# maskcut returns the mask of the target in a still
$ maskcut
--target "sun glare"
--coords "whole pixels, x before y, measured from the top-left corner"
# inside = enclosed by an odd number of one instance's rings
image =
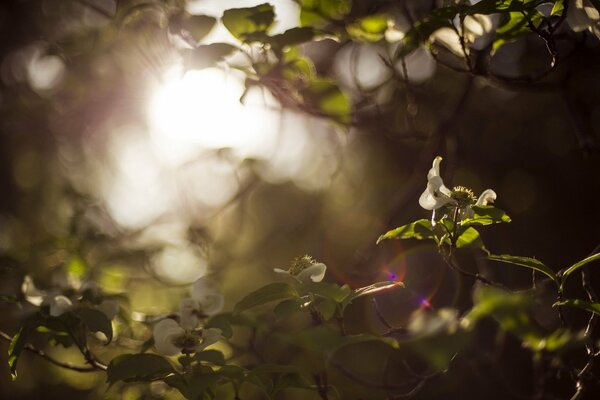
[[[245,148],[250,146],[264,131],[267,116],[264,108],[247,106],[239,102],[244,90],[242,81],[232,73],[213,68],[187,72],[183,77],[170,79],[158,89],[152,99],[150,107],[150,118],[152,126],[153,141],[160,149],[157,153],[171,161],[182,161],[199,149],[232,148],[243,153]]]

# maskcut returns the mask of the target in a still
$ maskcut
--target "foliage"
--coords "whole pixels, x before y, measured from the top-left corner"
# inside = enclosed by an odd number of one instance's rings
[[[407,315],[392,315],[379,301],[416,290],[389,270],[384,278],[361,272],[351,285],[309,256],[296,258],[287,270],[275,269],[268,282],[248,293],[236,293],[236,302],[223,312],[224,299],[213,280],[196,280],[189,296],[182,294],[178,311],[173,304],[141,310],[128,302],[127,274],[118,270],[127,264],[146,266],[161,249],[148,246],[140,249],[130,244],[144,232],[125,232],[112,225],[93,226],[95,202],[79,193],[68,193],[74,205],[66,232],[54,234],[40,243],[24,241],[25,245],[2,245],[2,267],[11,278],[12,292],[1,294],[0,301],[17,316],[13,334],[1,333],[8,345],[7,363],[12,379],[16,379],[23,353],[30,352],[65,370],[105,373],[109,394],[138,385],[146,390],[157,382],[187,399],[291,398],[298,392],[314,398],[411,398],[436,392],[431,381],[453,375],[477,352],[482,337],[509,338],[521,360],[529,360],[536,375],[532,389],[540,399],[559,381],[576,400],[593,390],[593,363],[600,355],[594,328],[600,309],[590,276],[600,257],[599,250],[565,268],[530,257],[492,253],[512,239],[503,226],[513,221],[505,211],[493,205],[497,194],[489,188],[478,197],[466,186],[445,187],[437,156],[428,174],[415,166],[425,188],[418,203],[431,215],[413,220],[410,206],[389,220],[403,219],[400,227],[383,229],[375,244],[392,259],[413,246],[428,248],[456,279],[456,299],[432,305],[426,297],[416,295],[420,304]],[[490,0],[430,2],[428,7],[410,2],[378,2],[372,8],[351,0],[297,0],[298,25],[277,31],[277,4],[265,3],[248,7],[226,9],[221,16],[191,14],[183,1],[117,1],[112,13],[91,1],[77,2],[107,19],[83,32],[68,29],[47,47],[76,70],[89,42],[110,53],[128,52],[121,41],[145,47],[150,36],[173,52],[184,72],[220,67],[232,70],[244,77],[243,102],[254,88],[269,94],[280,107],[330,122],[336,129],[355,130],[378,119],[380,108],[398,109],[396,86],[402,86],[407,130],[434,147],[445,135],[419,136],[417,126],[429,122],[415,118],[414,99],[429,87],[413,87],[406,63],[422,52],[453,72],[464,74],[469,79],[465,98],[475,76],[485,84],[538,89],[557,82],[547,80],[568,58],[561,49],[580,46],[590,35],[598,35],[599,2]],[[350,84],[339,78],[318,54],[320,47],[341,49],[370,45],[386,69],[384,80],[367,89],[357,78]],[[513,46],[537,40],[544,50],[540,60],[515,67],[528,73],[516,76],[499,75],[492,64]],[[190,222],[187,244],[196,251],[215,238]],[[517,276],[523,268],[532,273],[531,289],[503,282],[502,276]],[[66,362],[45,348],[76,350],[80,363]],[[218,24],[231,34],[227,41],[206,42]],[[565,92],[573,73],[559,71],[565,80],[554,85]],[[502,245],[488,244],[488,233],[503,232],[505,237],[493,236]],[[114,67],[98,59],[94,74]],[[381,195],[376,201],[391,208],[395,199]],[[52,268],[36,273],[29,270],[38,262]],[[61,100],[77,103],[76,88]],[[290,228],[288,242],[302,234]],[[332,228],[326,240],[340,241]],[[543,228],[554,229],[552,214]],[[495,149],[483,148],[480,153],[493,153]],[[448,136],[448,152],[455,143]],[[452,124],[442,122],[440,132]],[[63,108],[47,106],[60,114]],[[47,94],[41,89],[37,93],[43,99]],[[393,109],[391,121],[399,120]]]

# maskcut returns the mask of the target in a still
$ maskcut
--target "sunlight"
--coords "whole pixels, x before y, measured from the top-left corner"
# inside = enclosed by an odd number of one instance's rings
[[[179,163],[187,160],[202,149],[230,148],[245,155],[251,151],[251,147],[264,136],[269,116],[264,107],[244,105],[240,101],[244,88],[242,80],[232,73],[215,68],[196,71],[189,71],[181,78],[171,78],[161,87],[156,92],[152,99],[149,111],[153,138],[159,157],[165,161]]]

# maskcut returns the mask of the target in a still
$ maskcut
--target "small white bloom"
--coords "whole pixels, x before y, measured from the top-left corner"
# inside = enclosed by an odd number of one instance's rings
[[[49,312],[52,317],[57,317],[63,314],[72,308],[73,305],[70,299],[62,295],[57,296],[53,297],[50,303],[50,308]]]
[[[477,201],[475,205],[478,206],[485,206],[495,201],[497,197],[496,193],[491,189],[487,189],[483,192],[482,192]]]
[[[224,296],[214,281],[208,277],[204,276],[196,281],[192,286],[191,293],[192,299],[198,303],[200,314],[208,316],[214,315],[220,312],[224,306]]]
[[[21,290],[24,295],[26,300],[33,305],[40,306],[43,302],[46,295],[44,291],[38,289],[35,285],[30,275],[26,275],[21,286]]]
[[[301,282],[321,282],[324,278],[327,268],[325,264],[316,262],[309,256],[304,256],[295,259],[292,263],[292,265],[288,271],[278,268],[274,268],[274,272],[290,276]]]
[[[165,319],[155,324],[153,331],[154,344],[158,353],[168,356],[176,355],[181,352],[181,347],[175,344],[177,339],[185,335],[185,330],[175,321],[171,319]]]
[[[187,353],[198,352],[215,343],[221,338],[221,329],[213,328],[202,329],[201,332],[190,330],[186,330],[175,321],[171,319],[164,319],[155,325],[153,331],[153,336],[157,352],[167,356],[172,356],[178,354],[183,351]]]
[[[421,195],[419,199],[419,203],[421,207],[427,210],[435,210],[445,205],[455,201],[450,197],[451,193],[451,190],[447,188],[444,184],[439,172],[442,157],[438,156],[434,159],[432,166],[427,175],[427,186],[425,190]]]

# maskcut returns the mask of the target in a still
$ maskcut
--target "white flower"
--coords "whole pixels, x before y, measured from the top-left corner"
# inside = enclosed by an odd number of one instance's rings
[[[191,298],[187,298],[182,300],[180,304],[180,325],[185,329],[194,329],[198,325],[199,321],[199,307],[198,302]]]
[[[70,299],[65,296],[61,295],[56,295],[58,296],[54,296],[50,302],[50,308],[49,312],[52,317],[57,317],[63,314],[72,308],[73,305]]]
[[[185,329],[172,319],[164,319],[155,325],[153,331],[153,338],[157,352],[166,356],[172,356],[178,354],[182,351],[188,353],[198,352],[215,343],[221,338],[221,330],[214,328],[203,329],[199,332]]]
[[[301,282],[321,282],[324,278],[327,268],[325,264],[316,262],[309,256],[304,256],[295,259],[292,263],[292,265],[288,271],[278,268],[274,268],[274,272],[290,276]]]
[[[447,188],[444,184],[439,172],[442,157],[438,156],[434,160],[432,166],[427,175],[427,186],[425,190],[421,195],[419,199],[419,203],[421,207],[427,210],[435,210],[445,205],[454,201],[451,197],[451,190]]]
[[[192,299],[198,302],[200,314],[207,316],[215,315],[223,309],[224,305],[224,297],[220,290],[214,281],[208,277],[204,276],[196,281],[192,286],[191,293]]]
[[[589,31],[598,37],[600,37],[600,14],[590,0],[570,0],[567,12],[566,20],[570,27],[576,32],[587,30]]]
[[[485,206],[495,201],[497,197],[496,193],[491,189],[486,189],[479,197],[475,205],[478,206]]]
[[[458,209],[461,219],[472,218],[474,214],[472,206],[484,206],[494,202],[497,197],[496,193],[491,189],[486,189],[477,199],[472,190],[461,186],[456,186],[451,190],[445,186],[440,175],[440,164],[443,157],[437,156],[434,160],[432,166],[427,175],[428,180],[426,189],[421,195],[419,199],[419,203],[424,209],[433,211],[431,221],[432,225],[436,225],[435,211],[447,204],[451,204]]]

